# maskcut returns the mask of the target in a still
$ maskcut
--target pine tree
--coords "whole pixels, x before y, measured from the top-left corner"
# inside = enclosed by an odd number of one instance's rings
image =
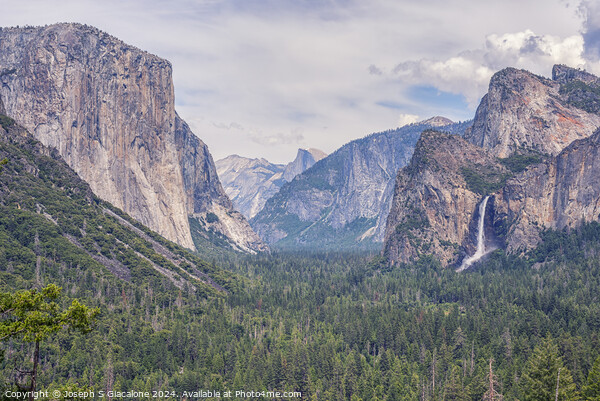
[[[469,398],[466,393],[460,375],[460,368],[457,366],[453,366],[450,373],[450,376],[445,385],[444,390],[444,394],[443,401],[465,401]]]
[[[40,357],[40,343],[65,327],[85,333],[90,332],[100,309],[90,309],[83,305],[77,300],[73,300],[71,306],[66,310],[62,311],[57,302],[61,297],[62,289],[53,283],[39,290],[20,291],[15,293],[0,293],[0,341],[16,338],[34,344],[33,369],[24,373],[30,376],[31,382],[27,389],[30,393],[30,400],[33,400],[33,394],[36,390]]]
[[[583,390],[583,394],[585,395],[585,399],[591,401],[600,401],[600,355],[595,361],[591,370],[588,375],[587,382]]]
[[[527,365],[522,378],[523,388],[523,401],[546,401],[550,400],[563,401],[574,401],[579,400],[579,396],[572,378],[571,374],[567,368],[563,366],[562,361],[558,355],[558,348],[549,336],[544,341],[535,348],[533,353],[527,361]]]

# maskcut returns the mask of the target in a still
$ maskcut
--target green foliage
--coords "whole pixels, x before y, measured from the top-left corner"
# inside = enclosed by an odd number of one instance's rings
[[[410,209],[410,213],[405,216],[402,222],[397,225],[395,229],[396,233],[406,233],[413,230],[418,230],[426,228],[430,226],[429,222],[424,212],[420,210],[414,209]]]
[[[62,311],[58,302],[61,295],[61,288],[51,284],[39,290],[19,291],[15,293],[0,293],[0,340],[4,341],[16,337],[25,342],[44,341],[51,335],[65,327],[85,333],[91,331],[93,324],[99,313],[99,309],[90,309],[74,299],[68,309]]]
[[[296,215],[288,214],[280,222],[285,221],[290,223],[286,226],[288,236],[282,239],[272,247],[279,250],[310,250],[315,252],[330,251],[334,251],[340,249],[346,249],[348,252],[366,250],[377,250],[381,244],[373,242],[371,237],[368,236],[362,237],[368,230],[375,226],[376,219],[360,217],[338,229],[333,228],[323,217],[329,213],[330,209],[324,209],[321,214],[322,218],[315,222],[305,221],[301,221]]]
[[[52,282],[64,288],[64,294],[103,312],[97,317],[97,329],[87,334],[57,330],[40,345],[39,389],[143,390],[238,389],[302,390],[304,399],[334,400],[453,399],[481,400],[487,390],[486,379],[490,358],[505,400],[524,399],[535,379],[548,365],[561,367],[561,379],[568,397],[572,382],[578,392],[593,391],[600,352],[600,225],[595,222],[567,232],[544,232],[541,245],[523,259],[497,250],[475,270],[459,274],[442,268],[437,259],[425,254],[414,263],[392,268],[377,253],[300,252],[250,256],[214,251],[210,262],[162,238],[117,209],[95,198],[87,186],[61,163],[36,151],[35,144],[0,143],[0,158],[10,158],[0,178],[0,291],[13,295]],[[13,382],[19,378],[12,366],[32,359],[31,351],[14,338],[1,344],[0,377]],[[186,279],[179,287],[157,270],[156,266]],[[59,315],[73,305],[72,299],[56,302]],[[209,284],[198,283],[192,275]],[[547,354],[551,363],[543,364]]]
[[[528,260],[532,263],[541,263],[547,260],[557,260],[565,262],[578,263],[585,263],[586,257],[586,253],[593,252],[595,247],[600,243],[600,223],[596,222],[582,224],[582,225],[570,231],[565,229],[561,231],[549,230],[545,230],[541,232],[541,241],[538,246],[527,253]]]
[[[88,279],[78,274],[63,278],[68,293],[89,293],[87,303],[94,303],[103,310],[97,329],[85,337],[56,333],[42,350],[46,360],[41,365],[40,384],[47,387],[68,385],[72,377],[96,390],[106,390],[106,383],[113,382],[113,389],[170,389],[179,391],[200,386],[230,388],[303,389],[309,399],[317,394],[330,399],[414,399],[424,393],[432,400],[432,365],[435,361],[436,399],[467,396],[478,400],[484,395],[488,361],[491,356],[505,399],[520,398],[522,377],[534,348],[550,334],[564,367],[571,371],[574,383],[582,389],[593,362],[599,356],[600,304],[595,295],[600,289],[600,262],[592,260],[565,265],[547,260],[546,266],[534,271],[520,259],[494,254],[481,270],[462,275],[441,268],[433,257],[422,257],[417,263],[390,270],[380,259],[358,254],[348,255],[333,253],[314,255],[298,253],[233,257],[223,261],[229,269],[248,278],[239,289],[224,298],[195,299],[184,292],[162,291],[161,286],[125,285],[106,279]],[[6,346],[10,354],[26,357],[16,347]]]
[[[583,394],[586,400],[593,401],[600,401],[600,356],[595,361],[593,366],[589,373],[586,384],[583,390]]]
[[[26,290],[13,293],[0,293],[0,341],[7,341],[15,338],[22,342],[35,342],[35,350],[33,358],[33,369],[27,373],[31,378],[31,383],[28,390],[34,392],[36,388],[40,355],[40,343],[63,328],[67,328],[71,331],[75,330],[81,333],[85,334],[90,332],[99,313],[99,309],[90,309],[83,305],[77,300],[73,300],[69,308],[62,311],[58,303],[62,290],[53,283],[39,290]],[[30,401],[35,397],[29,396]]]
[[[527,363],[527,367],[523,374],[522,384],[524,401],[545,401],[554,399],[563,400],[569,400],[577,401],[579,397],[576,386],[568,369],[564,367],[561,360],[558,355],[558,348],[551,338],[545,338],[534,350]]]
[[[542,155],[536,152],[531,151],[527,152],[516,152],[506,158],[500,158],[499,161],[506,167],[514,173],[519,173],[525,170],[528,166],[541,163],[545,159]]]
[[[219,221],[219,219],[217,215],[211,212],[209,212],[208,214],[207,212],[206,219],[207,223],[214,223],[218,221]]]
[[[505,173],[494,168],[485,166],[477,166],[473,167],[461,167],[461,173],[469,189],[470,190],[481,195],[486,195],[495,192],[503,187],[510,176],[510,174]]]
[[[207,257],[216,257],[230,253],[233,253],[233,249],[228,238],[211,228],[206,226],[200,219],[192,216],[188,217],[192,239],[197,250]]]
[[[60,263],[82,270],[92,270],[96,275],[116,274],[122,279],[140,284],[148,283],[159,288],[164,280],[171,286],[176,286],[177,279],[195,287],[196,293],[205,296],[220,295],[223,291],[235,288],[235,278],[179,246],[159,236],[109,204],[101,201],[93,195],[88,185],[84,182],[53,153],[49,157],[40,143],[32,139],[20,139],[12,142],[0,142],[0,157],[11,160],[4,168],[0,177],[0,238],[8,245],[0,248],[0,273],[9,269],[20,272],[23,277],[30,279],[35,272],[31,265],[45,266]]]
[[[591,113],[598,113],[600,110],[600,87],[596,84],[591,85],[579,80],[574,80],[565,84],[561,85],[559,92],[562,95],[566,97],[568,103],[574,106]]]
[[[4,129],[8,129],[9,128],[15,124],[15,120],[5,115],[1,114],[0,115],[0,124]]]

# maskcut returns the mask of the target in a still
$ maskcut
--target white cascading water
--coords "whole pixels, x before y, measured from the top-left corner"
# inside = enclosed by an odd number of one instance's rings
[[[485,231],[484,227],[485,215],[486,208],[489,197],[490,196],[486,196],[480,204],[479,207],[479,218],[478,225],[477,244],[477,248],[475,254],[465,259],[457,270],[458,273],[466,269],[479,259],[486,254],[485,243]]]

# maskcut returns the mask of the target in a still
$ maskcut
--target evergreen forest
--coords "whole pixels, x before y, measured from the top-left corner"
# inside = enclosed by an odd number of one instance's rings
[[[0,399],[16,399],[11,395],[31,388],[32,370],[39,390],[73,392],[71,396],[46,399],[86,399],[83,392],[103,392],[162,391],[160,398],[213,399],[194,392],[261,391],[300,392],[302,396],[285,399],[326,400],[600,400],[600,224],[593,222],[569,231],[546,231],[538,248],[520,255],[507,255],[499,249],[470,271],[459,273],[441,267],[435,259],[425,256],[411,264],[389,267],[378,253],[276,253],[245,256],[226,251],[210,254],[192,253],[160,237],[97,197],[57,155],[30,138],[15,134],[0,141]],[[32,312],[22,321],[18,309]],[[237,399],[274,399],[263,395]]]

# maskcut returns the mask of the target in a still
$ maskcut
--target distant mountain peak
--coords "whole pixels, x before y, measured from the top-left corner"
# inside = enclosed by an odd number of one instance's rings
[[[263,158],[248,158],[236,155],[231,155],[216,162],[217,172],[227,194],[232,200],[236,209],[248,218],[254,217],[263,207],[266,201],[276,193],[284,183],[293,180],[296,176],[328,155],[322,151],[314,148],[305,149],[299,148],[295,160],[286,165],[271,163]]]
[[[432,127],[441,127],[449,125],[454,123],[453,121],[445,117],[441,116],[435,116],[426,120],[416,123],[417,124],[429,125]]]
[[[323,152],[315,148],[304,149],[300,148],[298,150],[296,158],[290,163],[286,166],[283,172],[283,179],[288,182],[292,181],[297,175],[303,172],[309,168],[317,162],[328,155]]]
[[[326,153],[321,150],[314,148],[310,148],[306,150],[312,155],[316,162],[326,157],[327,155],[327,153]]]
[[[346,144],[298,176],[292,181],[283,185],[277,194],[267,201],[263,209],[250,221],[256,231],[267,242],[281,248],[300,249],[372,249],[380,247],[384,237],[385,222],[390,209],[395,177],[399,167],[405,166],[412,155],[415,144],[423,131],[434,128],[456,134],[462,134],[469,123],[459,123],[438,128],[437,124],[443,124],[447,119],[440,117],[432,119],[434,124],[415,123],[384,132],[374,133]]]

